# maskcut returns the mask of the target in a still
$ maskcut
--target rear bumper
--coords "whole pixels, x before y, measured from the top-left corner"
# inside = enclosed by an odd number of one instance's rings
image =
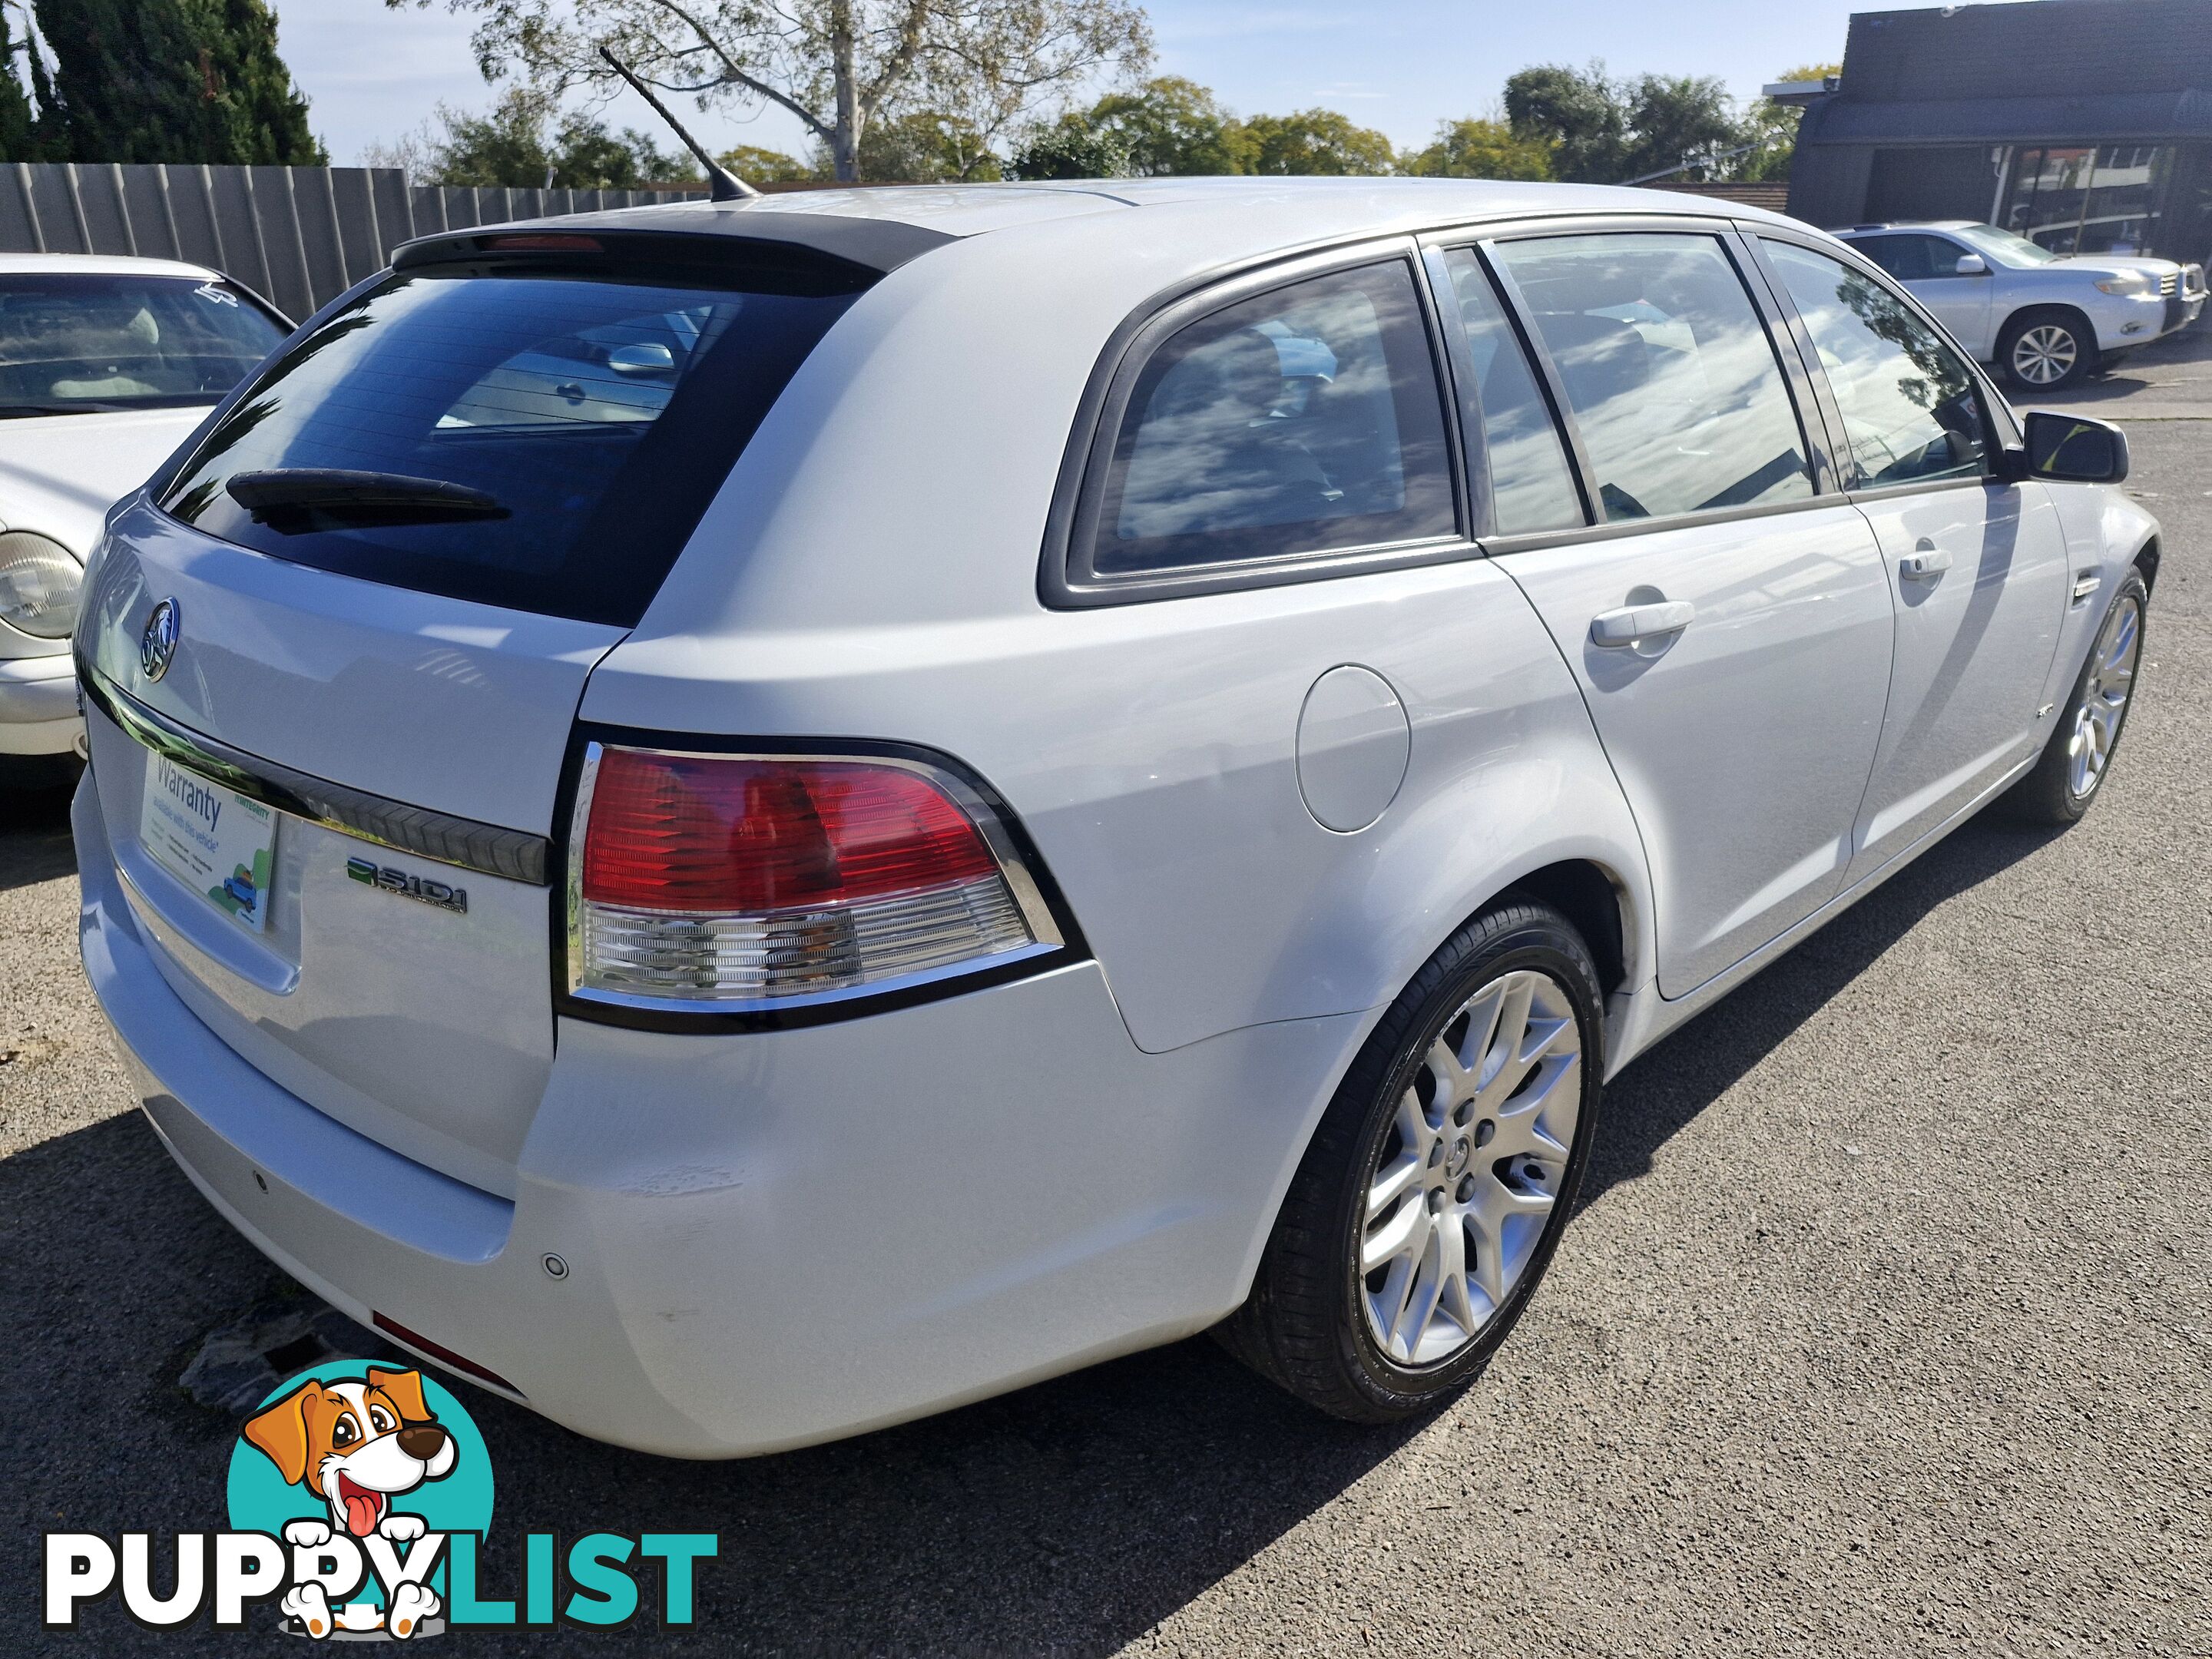
[[[78,708],[73,659],[65,653],[54,655],[0,659],[0,755],[42,756],[79,750],[84,728]]]
[[[890,1014],[792,1031],[695,1038],[562,1021],[557,1066],[527,1139],[512,1203],[412,1161],[326,1117],[247,1065],[193,1015],[167,983],[121,893],[88,777],[76,801],[85,965],[157,1133],[201,1192],[263,1253],[357,1321],[383,1316],[506,1379],[531,1407],[587,1436],[672,1455],[733,1456],[782,1449],[912,1418],[1205,1328],[1241,1299],[1275,1207],[1331,1083],[1366,1023],[1359,1015],[1255,1027],[1154,1057],[1133,1048],[1095,963]]]

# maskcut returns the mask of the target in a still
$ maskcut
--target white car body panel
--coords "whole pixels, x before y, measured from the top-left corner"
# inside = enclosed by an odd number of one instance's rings
[[[447,1346],[535,1409],[593,1437],[684,1456],[764,1453],[903,1419],[1206,1328],[1238,1305],[1313,1128],[1369,1030],[1437,945],[1504,890],[1565,866],[1597,881],[1608,916],[1607,1074],[1896,871],[2024,769],[2102,611],[2064,598],[2085,565],[2112,586],[2156,526],[2110,489],[2018,487],[2021,554],[1965,566],[1919,637],[1896,615],[1895,534],[1977,537],[1953,488],[1598,537],[1149,602],[1055,609],[1040,601],[1039,565],[1063,460],[1107,343],[1166,293],[1335,240],[1403,252],[1425,228],[1556,212],[1761,216],[1643,192],[1434,182],[1180,180],[1083,186],[822,192],[768,209],[700,204],[599,216],[605,224],[743,228],[749,212],[892,220],[963,235],[891,270],[843,313],[774,404],[635,627],[564,621],[319,572],[190,531],[141,500],[118,514],[80,639],[102,683],[158,719],[282,768],[562,846],[577,722],[663,738],[917,745],[972,769],[1016,821],[1082,935],[1079,959],[984,988],[781,1029],[633,1029],[555,1011],[559,889],[470,873],[466,916],[399,902],[347,878],[347,858],[422,861],[288,815],[265,938],[218,927],[137,848],[139,745],[101,712],[77,808],[86,965],[163,1141],[221,1212],[301,1283],[441,1363]],[[1589,617],[1646,581],[1696,601],[1697,622],[1668,653],[1632,664],[1586,644]],[[1951,755],[1988,750],[1977,770],[1862,848],[1855,836],[1891,774],[1907,798]],[[184,619],[171,672],[145,678],[139,632],[163,597]],[[1364,714],[1304,720],[1316,684],[1355,669]],[[1325,829],[1312,803],[1342,793],[1364,829]],[[1939,738],[1908,743],[1913,696],[1944,718]]]
[[[1659,893],[1656,976],[1667,995],[1684,995],[1819,907],[1838,889],[1850,855],[1842,833],[1863,790],[1880,736],[1891,669],[1892,603],[1875,540],[1859,512],[1846,504],[1511,556],[1500,561],[1543,616],[1581,684],[1608,757],[1636,816]],[[1645,587],[1694,605],[1697,616],[1678,640],[1655,655],[1593,643],[1589,620]],[[1768,696],[1760,689],[1788,683],[1789,696]]]
[[[1860,503],[1880,539],[1897,596],[1897,642],[1888,701],[1898,714],[1888,720],[1854,833],[1853,878],[1882,864],[2040,746],[2042,695],[2073,581],[2065,537],[2042,484],[2032,483],[1887,494]],[[1951,567],[1931,579],[1913,580],[1899,574],[1906,558],[1931,547],[1951,556]]]

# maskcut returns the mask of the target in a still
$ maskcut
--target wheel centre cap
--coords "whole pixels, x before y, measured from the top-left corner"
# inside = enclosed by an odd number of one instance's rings
[[[1455,1179],[1466,1171],[1470,1160],[1472,1148],[1468,1138],[1462,1136],[1456,1139],[1451,1147],[1446,1164],[1446,1175],[1452,1179]]]

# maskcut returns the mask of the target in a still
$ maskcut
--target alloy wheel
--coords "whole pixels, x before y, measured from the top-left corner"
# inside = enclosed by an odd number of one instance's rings
[[[2043,324],[2025,330],[2014,342],[2011,354],[2011,368],[2021,380],[2033,386],[2051,386],[2064,379],[2073,371],[2079,356],[2079,344],[2070,329],[2057,324]]]
[[[1564,1181],[1581,1110],[1583,1057],[1580,1028],[1565,988],[1545,972],[1514,969],[1487,982],[1462,1004],[1430,1045],[1400,1100],[1369,1177],[1358,1238],[1360,1298],[1369,1334],[1385,1356],[1402,1365],[1425,1367],[1446,1362],[1473,1341],[1504,1306],[1542,1240]]]
[[[2115,605],[2094,647],[2082,694],[2074,713],[2072,733],[2069,747],[2069,787],[2075,799],[2084,799],[2097,788],[2105,774],[2131,693],[2142,643],[2142,605],[2136,595],[2129,592]]]

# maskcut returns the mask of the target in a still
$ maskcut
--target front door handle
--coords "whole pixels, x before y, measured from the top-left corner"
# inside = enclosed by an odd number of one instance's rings
[[[1688,601],[1661,601],[1618,608],[1598,615],[1591,622],[1590,635],[1593,644],[1606,648],[1634,648],[1645,641],[1678,634],[1689,626],[1694,617],[1694,605]]]
[[[1900,575],[1906,580],[1933,580],[1952,568],[1952,555],[1947,550],[1937,547],[1931,540],[1923,538],[1917,542],[1914,553],[1901,559],[1899,567]]]

